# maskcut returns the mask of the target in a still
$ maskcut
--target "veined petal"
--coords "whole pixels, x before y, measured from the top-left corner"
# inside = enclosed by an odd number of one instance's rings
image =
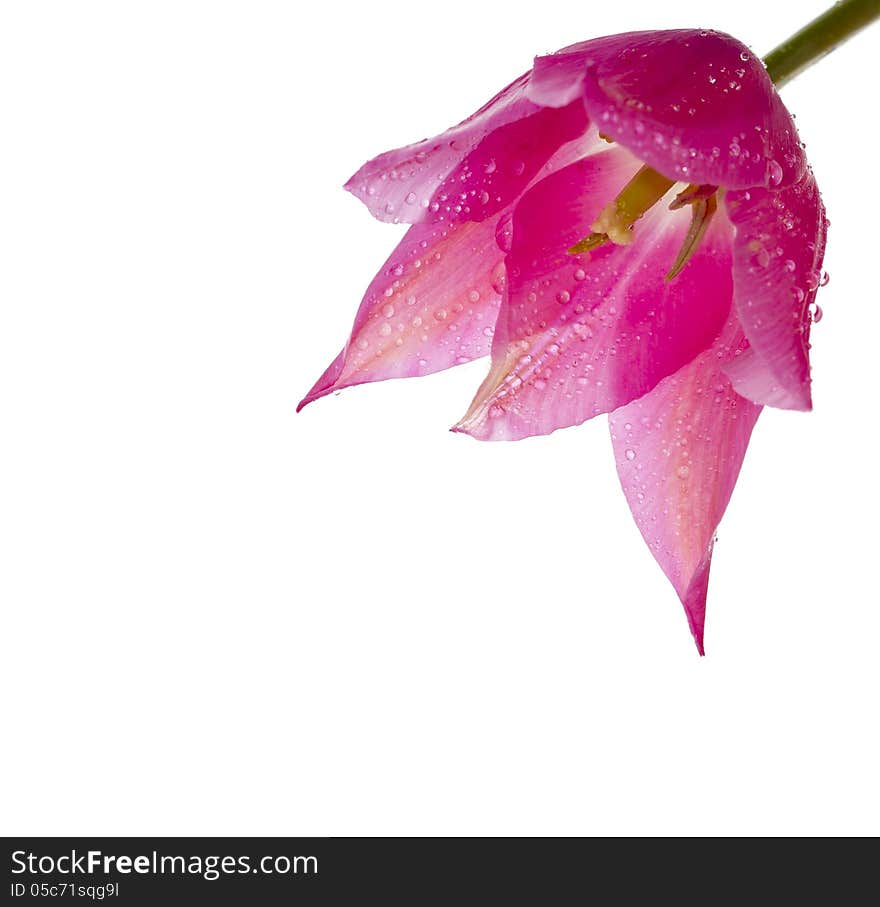
[[[387,379],[429,374],[488,354],[505,278],[503,255],[495,240],[498,217],[478,223],[468,222],[452,225],[414,224],[371,283],[362,302],[346,346],[299,405],[298,410],[319,397],[348,386]]]
[[[742,354],[745,344],[741,328],[733,316],[715,343],[686,366],[664,380],[647,395],[610,414],[609,421],[617,468],[627,501],[643,537],[682,601],[697,647],[703,655],[703,634],[708,578],[716,530],[731,497],[760,407],[737,394],[723,372],[723,362]]]
[[[559,147],[583,134],[588,123],[582,104],[573,104],[567,109],[544,109],[527,98],[524,91],[530,74],[525,74],[462,123],[433,138],[382,154],[367,163],[349,179],[344,187],[363,201],[375,217],[386,222],[456,222],[464,220],[483,220],[510,204]]]
[[[541,108],[527,116],[500,126],[484,138],[446,178],[434,194],[428,208],[427,219],[435,222],[484,219],[509,206],[562,146],[582,136],[587,128],[587,119],[583,104],[576,102],[562,108]]]
[[[734,300],[737,313],[751,347],[750,354],[730,364],[728,374],[738,392],[759,403],[787,409],[806,410],[811,409],[809,346],[811,310],[820,281],[827,227],[824,209],[812,172],[808,170],[796,184],[777,191],[758,189],[728,193],[725,202],[731,220],[736,228],[734,247]]]
[[[513,214],[512,246],[507,258],[508,289],[496,325],[491,369],[464,419],[454,428],[482,440],[514,440],[574,425],[630,402],[686,363],[713,342],[729,316],[732,294],[731,259],[732,229],[723,211],[716,215],[688,263],[673,281],[664,280],[678,253],[690,223],[690,211],[668,211],[672,192],[635,224],[633,244],[626,246],[604,245],[590,253],[570,255],[566,249],[589,232],[599,213],[640,166],[627,151],[616,145],[549,175],[522,197]]]
[[[435,190],[481,140],[493,130],[537,111],[538,105],[526,98],[524,90],[529,77],[527,72],[505,88],[479,110],[456,126],[439,135],[379,155],[362,166],[345,184],[346,189],[363,201],[373,215],[381,221],[415,223],[426,219],[427,210]]]
[[[760,61],[745,45],[728,35],[713,31],[671,30],[630,33],[605,37],[575,45],[556,54],[537,58],[525,93],[533,100],[544,105],[564,105],[580,94],[590,118],[605,134],[622,144],[650,166],[672,179],[738,188],[786,185],[799,179],[807,165],[793,121]]]

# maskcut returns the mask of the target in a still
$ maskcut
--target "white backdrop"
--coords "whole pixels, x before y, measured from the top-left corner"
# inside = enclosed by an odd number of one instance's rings
[[[823,321],[813,330],[814,414],[764,412],[715,548],[704,659],[697,657],[679,601],[640,538],[617,483],[605,419],[517,444],[481,444],[446,430],[462,415],[486,368],[484,361],[430,377],[353,388],[294,415],[294,407],[342,344],[364,289],[404,229],[376,222],[340,185],[369,156],[441,130],[469,114],[543,53],[588,37],[631,29],[705,25],[732,32],[762,54],[826,5],[749,2],[481,2],[334,4],[179,2],[3,4],[0,20],[0,163],[0,583],[2,615],[3,834],[425,834],[746,835],[878,834],[878,786],[877,393],[876,113],[867,104],[880,28],[861,36],[785,89],[831,216]]]

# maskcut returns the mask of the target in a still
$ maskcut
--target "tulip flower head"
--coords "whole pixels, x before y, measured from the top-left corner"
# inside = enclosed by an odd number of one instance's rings
[[[380,155],[362,167],[345,186],[380,220],[413,225],[366,291],[347,343],[300,405],[356,383],[427,374],[491,354],[489,373],[456,430],[481,440],[513,440],[549,433],[607,413],[622,488],[642,535],[680,597],[701,654],[708,578],[716,529],[733,491],[751,433],[763,406],[800,410],[811,408],[809,349],[828,221],[792,119],[761,62],[744,44],[715,31],[679,30],[629,33],[588,41],[536,59],[533,68],[459,125],[434,138]]]

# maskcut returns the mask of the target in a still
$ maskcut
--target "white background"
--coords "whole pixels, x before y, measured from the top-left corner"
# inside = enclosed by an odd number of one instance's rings
[[[457,123],[530,65],[533,56],[588,37],[637,28],[720,27],[764,53],[825,5],[707,2],[375,3],[3,3],[0,21],[0,566],[4,834],[304,834],[863,835],[879,833],[878,808],[877,371],[876,113],[868,108],[880,30],[864,34],[785,89],[833,221],[813,354],[815,413],[764,411],[721,532],[713,568],[704,660],[697,657],[679,602],[643,543],[616,482],[605,418],[540,439],[488,445],[449,432],[484,374],[484,361],[427,378],[357,387],[294,414],[295,405],[342,344],[364,289],[404,229],[376,222],[340,185],[368,157]]]

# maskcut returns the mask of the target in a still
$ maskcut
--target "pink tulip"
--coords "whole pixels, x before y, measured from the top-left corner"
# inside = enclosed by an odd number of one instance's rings
[[[716,529],[729,500],[761,406],[810,410],[809,336],[828,222],[793,122],[759,59],[733,37],[710,31],[676,30],[618,35],[581,43],[535,60],[534,67],[467,120],[437,137],[381,155],[363,166],[345,186],[380,220],[413,224],[367,290],[345,347],[299,406],[352,384],[432,373],[492,353],[491,370],[456,430],[483,440],[511,440],[548,433],[608,412],[619,477],[634,517],[653,554],[678,592],[701,654],[708,576]]]

